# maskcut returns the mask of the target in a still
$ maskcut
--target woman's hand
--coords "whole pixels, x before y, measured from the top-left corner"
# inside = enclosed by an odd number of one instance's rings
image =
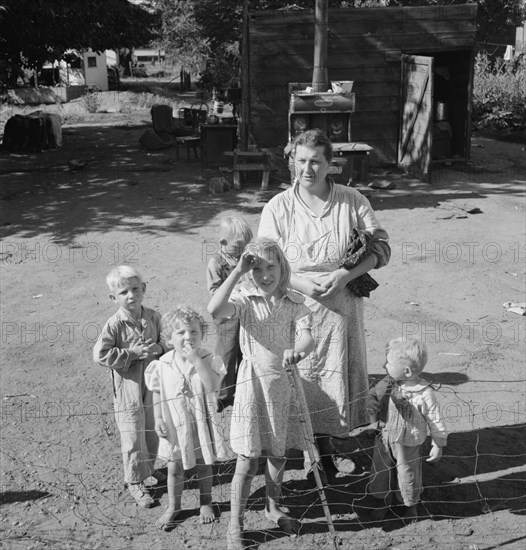
[[[318,296],[321,298],[327,298],[334,295],[345,287],[350,280],[352,280],[352,275],[345,269],[339,268],[329,274],[329,275],[322,284],[322,293]]]
[[[324,289],[320,281],[312,278],[302,277],[294,277],[294,274],[291,278],[292,287],[296,290],[309,297],[315,299],[319,298],[324,291]],[[293,277],[295,279],[292,281]]]

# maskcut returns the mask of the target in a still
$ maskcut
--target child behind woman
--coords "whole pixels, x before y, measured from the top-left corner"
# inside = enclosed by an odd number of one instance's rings
[[[417,507],[422,491],[422,445],[427,438],[428,428],[431,434],[432,446],[427,462],[436,462],[441,458],[443,449],[447,441],[447,432],[441,416],[435,394],[430,384],[420,377],[427,361],[427,350],[424,344],[418,340],[398,338],[391,341],[387,345],[385,369],[388,375],[370,390],[367,401],[367,409],[372,427],[381,430],[376,440],[368,492],[378,500],[378,506],[372,513],[372,520],[381,521],[393,503],[393,492],[405,506],[404,516],[409,522],[416,520],[418,513]]]
[[[241,411],[240,415],[233,415],[231,429],[231,444],[238,457],[231,487],[231,519],[227,538],[229,550],[242,549],[243,516],[250,490],[251,482],[258,469],[259,456],[267,456],[265,516],[288,533],[298,532],[298,522],[289,516],[280,506],[281,484],[285,467],[285,450],[291,448],[305,450],[306,447],[298,417],[288,414],[291,403],[291,389],[284,365],[297,363],[313,350],[314,344],[310,328],[310,312],[305,306],[303,296],[289,290],[290,266],[276,242],[265,239],[258,239],[248,245],[240,260],[225,282],[215,293],[208,307],[210,313],[215,316],[240,318],[240,338],[243,360],[239,368],[234,407],[234,411]],[[255,288],[230,296],[242,276],[251,270]]]
[[[245,247],[253,237],[252,230],[245,220],[235,217],[226,217],[221,220],[219,236],[219,252],[211,257],[207,266],[207,284],[209,292],[212,296],[223,283],[237,264]],[[222,357],[227,373],[223,380],[218,397],[218,411],[221,412],[224,408],[233,405],[238,367],[242,359],[241,349],[239,343],[239,319],[215,319],[217,339],[216,354]]]
[[[174,349],[151,363],[145,373],[147,387],[152,390],[155,420],[155,430],[160,439],[159,457],[168,461],[168,508],[156,523],[158,528],[167,530],[174,526],[181,509],[181,501],[184,484],[184,470],[196,468],[200,498],[200,513],[201,523],[211,523],[215,518],[212,502],[212,465],[216,458],[215,453],[214,435],[211,429],[211,419],[217,407],[216,393],[225,370],[221,360],[201,348],[204,328],[204,321],[198,313],[187,307],[179,307],[176,311],[164,315],[161,321],[162,336]]]

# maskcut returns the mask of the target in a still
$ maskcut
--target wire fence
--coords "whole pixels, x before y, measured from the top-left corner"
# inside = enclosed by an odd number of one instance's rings
[[[452,395],[458,407],[442,410],[450,434],[441,461],[432,465],[425,463],[429,440],[423,447],[423,486],[418,520],[460,519],[505,510],[518,514],[526,513],[526,454],[524,390],[525,379],[503,380],[468,380],[468,388],[444,384],[436,388],[441,408]],[[67,539],[70,548],[83,548],[82,543],[75,542],[83,528],[120,530],[123,537],[138,537],[152,527],[134,508],[122,507],[123,503],[132,501],[116,471],[120,466],[119,432],[113,415],[130,414],[129,406],[117,411],[99,406],[66,411],[57,402],[54,409],[48,402],[45,410],[35,407],[29,417],[19,402],[7,402],[5,397],[2,406],[2,422],[4,426],[38,418],[50,422],[63,420],[95,423],[113,444],[114,452],[100,463],[99,448],[81,440],[76,446],[50,442],[44,435],[40,440],[36,428],[27,451],[21,456],[18,441],[7,439],[4,432],[1,456],[3,470],[9,470],[11,465],[30,473],[24,485],[4,477],[0,505],[22,502],[50,502],[53,496],[59,496],[70,508],[66,516],[51,505],[42,504],[43,521],[38,525],[38,540],[52,547],[63,548]],[[402,526],[413,518],[402,517],[405,509],[396,502],[380,501],[368,494],[371,460],[376,442],[369,434],[350,431],[340,450],[358,466],[353,475],[337,475],[325,488],[335,526],[339,533],[379,527],[380,523],[372,517],[378,508],[388,512],[380,524],[388,531]],[[302,523],[301,535],[327,532],[327,525],[315,485],[305,474],[302,452],[289,452],[283,487],[283,502]],[[210,410],[204,411],[213,424],[213,435],[227,442],[223,450],[236,442],[230,435],[232,424],[240,420],[257,422],[260,416],[266,414],[267,403],[226,408],[221,414]],[[235,455],[231,452],[214,464],[212,484],[215,504],[221,517],[229,510],[231,483],[235,468]],[[245,513],[260,512],[265,507],[264,458],[262,460]],[[195,508],[199,506],[194,472],[189,471],[185,484],[186,506],[195,500]],[[209,540],[222,536],[227,518],[220,517],[218,524],[203,527],[203,538]],[[8,536],[11,548],[27,548],[27,539],[14,524]],[[80,471],[75,467],[76,457],[92,453],[93,471]],[[166,483],[152,482],[153,495],[163,503],[167,502]],[[262,540],[256,532],[251,532],[256,542],[281,537],[278,533],[267,529]],[[301,413],[293,405],[279,412],[284,417]],[[496,393],[507,392],[506,406],[497,405]],[[108,476],[98,477],[107,464],[113,464]],[[454,432],[455,421],[470,428]],[[76,529],[76,535],[66,535],[72,529]],[[158,459],[158,466],[162,467],[164,461]],[[330,410],[315,411],[322,415]],[[502,387],[511,383],[512,389]]]

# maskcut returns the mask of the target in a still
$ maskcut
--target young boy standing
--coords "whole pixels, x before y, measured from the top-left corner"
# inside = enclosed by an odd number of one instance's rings
[[[237,264],[246,245],[252,240],[253,234],[251,228],[242,218],[226,217],[221,220],[220,226],[219,243],[220,247],[219,252],[210,258],[207,268],[207,284],[210,295],[213,296],[215,292],[223,283]],[[223,380],[218,398],[218,412],[229,406],[233,405],[238,367],[242,359],[242,355],[239,340],[239,319],[215,319],[217,338],[216,354],[222,358],[228,372]]]
[[[131,495],[139,506],[147,508],[153,504],[153,500],[143,481],[154,474],[153,467],[158,444],[158,439],[154,430],[154,420],[152,396],[145,386],[144,373],[149,363],[165,351],[160,342],[160,314],[151,309],[142,306],[146,286],[137,270],[128,266],[119,266],[111,271],[106,278],[111,300],[119,306],[118,310],[106,323],[94,348],[93,355],[94,361],[100,365],[111,369],[116,422],[120,433],[125,482]]]
[[[379,430],[374,451],[368,493],[380,500],[382,505],[373,511],[372,519],[376,521],[382,520],[393,503],[393,492],[406,507],[404,518],[412,522],[418,517],[417,505],[423,490],[422,483],[422,446],[426,439],[429,431],[432,439],[432,446],[427,462],[437,462],[441,457],[443,448],[447,442],[447,431],[440,413],[434,390],[429,383],[420,377],[427,361],[427,349],[420,340],[397,338],[387,344],[385,369],[388,375],[369,391],[367,402],[367,409],[372,428]]]

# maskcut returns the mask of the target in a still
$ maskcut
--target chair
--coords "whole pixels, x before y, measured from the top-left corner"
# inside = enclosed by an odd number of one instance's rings
[[[179,119],[181,126],[178,128],[182,128],[193,131],[191,135],[181,135],[175,137],[176,150],[177,160],[179,160],[179,145],[185,145],[187,152],[187,160],[190,161],[190,148],[192,148],[194,152],[194,156],[197,161],[198,158],[197,147],[201,145],[200,125],[205,123],[208,115],[208,106],[204,103],[202,103],[199,108],[181,108],[179,111]],[[204,105],[205,109],[202,108]]]
[[[171,106],[162,104],[157,104],[152,106],[150,113],[151,112],[153,131],[165,141],[173,141],[172,136],[175,136],[176,127],[173,115],[173,110]]]

